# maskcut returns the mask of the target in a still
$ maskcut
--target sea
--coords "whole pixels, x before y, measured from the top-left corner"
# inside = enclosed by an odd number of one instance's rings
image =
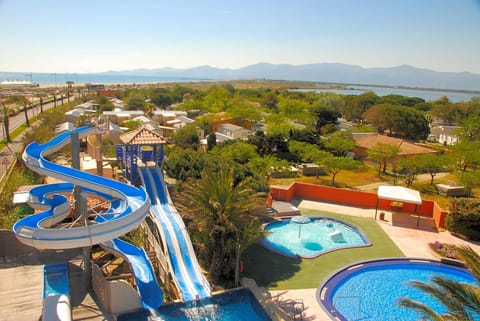
[[[40,85],[64,85],[69,81],[76,83],[83,84],[87,83],[94,84],[133,84],[150,83],[173,82],[214,81],[220,79],[190,78],[169,77],[150,75],[114,74],[92,73],[32,73],[10,72],[0,72],[0,82],[6,80],[29,80]],[[345,85],[345,89],[295,89],[300,91],[331,92],[347,95],[359,95],[368,91],[372,91],[379,96],[394,94],[411,97],[418,97],[428,101],[433,101],[445,96],[452,102],[470,101],[472,97],[480,97],[480,92],[446,90],[420,89],[393,87],[389,87],[362,85]]]
[[[169,82],[207,81],[211,79],[184,78],[174,77],[166,77],[150,75],[132,75],[118,74],[88,73],[31,73],[9,72],[0,72],[0,82],[6,80],[12,81],[17,80],[28,80],[41,85],[65,85],[69,80],[75,83],[84,84],[88,83],[93,84],[123,84],[146,83]]]
[[[480,92],[445,90],[403,88],[395,87],[369,86],[354,85],[352,86],[348,86],[344,89],[295,89],[299,91],[313,91],[318,93],[327,92],[331,92],[346,95],[360,95],[368,91],[372,91],[378,96],[384,96],[392,94],[410,97],[416,97],[424,99],[426,101],[434,101],[446,96],[450,102],[465,102],[469,101],[474,97],[480,97]]]

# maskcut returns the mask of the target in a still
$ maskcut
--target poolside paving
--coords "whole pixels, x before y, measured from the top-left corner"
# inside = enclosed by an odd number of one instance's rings
[[[434,259],[440,259],[429,247],[428,243],[438,241],[444,243],[448,243],[460,245],[465,244],[470,246],[479,253],[480,251],[480,243],[467,241],[456,237],[445,231],[438,231],[434,223],[433,219],[420,217],[406,213],[383,211],[385,215],[383,220],[376,220],[379,225],[390,237],[403,253],[407,257]],[[322,321],[331,319],[319,304],[316,295],[317,288],[312,289],[286,290],[270,291],[271,296],[278,301],[280,305],[296,300],[302,300],[305,308],[303,315],[303,320],[309,320]],[[326,212],[336,213],[348,215],[375,218],[375,208],[359,208],[330,203],[306,200],[297,200],[293,203],[300,209],[311,209]],[[380,210],[377,214],[379,217]]]

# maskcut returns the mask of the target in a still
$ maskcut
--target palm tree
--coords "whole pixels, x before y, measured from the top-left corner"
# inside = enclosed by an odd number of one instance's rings
[[[43,112],[43,95],[45,95],[41,92],[40,92],[35,95],[38,99],[39,97],[40,113],[41,115]]]
[[[28,116],[28,112],[27,106],[29,102],[27,98],[25,96],[21,95],[12,95],[7,99],[7,103],[13,103],[22,105],[25,117],[25,122],[27,127],[30,127],[30,124]]]
[[[479,320],[480,314],[480,287],[440,277],[434,277],[431,283],[416,281],[411,281],[411,286],[427,293],[435,298],[447,308],[447,312],[440,314],[421,302],[414,301],[408,298],[403,298],[399,300],[398,304],[403,307],[412,309],[422,316],[421,320],[444,321],[470,321]],[[459,254],[464,260],[466,265],[480,284],[480,257],[471,247],[463,246],[458,249]]]
[[[208,267],[210,277],[213,281],[226,280],[234,281],[238,285],[240,256],[247,246],[258,240],[263,234],[258,215],[254,214],[254,210],[265,203],[265,197],[260,193],[256,192],[249,187],[249,179],[245,179],[236,184],[232,166],[220,165],[213,166],[206,166],[200,179],[186,184],[178,199],[178,204],[184,217],[190,221],[189,227],[192,231],[192,237],[204,263]]]
[[[3,105],[0,97],[0,103],[2,106],[2,117],[5,135],[5,141],[6,143],[10,143],[11,141],[11,139],[9,131],[9,118],[10,110],[6,105],[6,101]]]
[[[73,81],[68,81],[66,82],[67,86],[67,92],[68,102],[70,102],[70,96],[72,91],[72,87],[74,83]]]

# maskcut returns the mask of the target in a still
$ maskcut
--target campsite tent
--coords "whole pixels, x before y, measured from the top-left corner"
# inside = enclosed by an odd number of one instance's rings
[[[422,200],[419,192],[418,191],[399,186],[379,186],[377,194],[377,201],[376,205],[375,220],[377,216],[378,204],[379,199],[383,199],[414,204],[417,206],[422,204]],[[419,223],[417,220],[417,227]]]

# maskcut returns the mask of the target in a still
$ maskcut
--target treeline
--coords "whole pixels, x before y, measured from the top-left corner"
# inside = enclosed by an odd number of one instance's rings
[[[213,125],[221,117],[228,118],[236,124],[248,127],[260,121],[265,122],[265,132],[279,134],[288,137],[291,131],[300,128],[316,131],[318,135],[336,131],[335,123],[340,116],[358,125],[370,125],[376,132],[409,139],[426,139],[429,134],[429,126],[435,122],[445,125],[462,125],[475,116],[480,117],[480,97],[474,97],[470,101],[454,103],[443,97],[435,101],[426,101],[422,98],[397,95],[378,96],[371,91],[360,95],[343,95],[332,93],[317,93],[284,89],[260,88],[236,89],[230,82],[222,84],[214,84],[203,90],[199,89],[192,85],[184,85],[178,84],[161,87],[156,86],[136,88],[127,88],[116,91],[117,98],[124,100],[127,110],[142,110],[150,115],[156,108],[164,109],[173,108],[189,111],[192,116],[207,115],[196,121],[208,134],[212,131]],[[111,110],[114,106],[104,97],[99,97],[100,110]]]

